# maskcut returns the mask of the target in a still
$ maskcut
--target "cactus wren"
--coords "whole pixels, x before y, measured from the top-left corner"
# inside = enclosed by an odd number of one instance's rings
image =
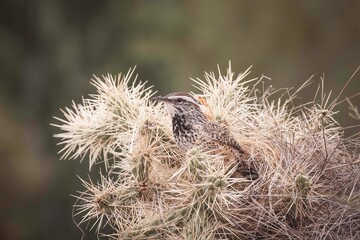
[[[187,151],[193,148],[201,145],[207,150],[218,152],[224,156],[224,163],[227,164],[235,163],[239,161],[241,156],[244,152],[243,148],[238,143],[231,135],[227,129],[219,125],[208,118],[201,109],[201,103],[195,99],[189,93],[172,93],[162,97],[160,96],[151,98],[151,100],[163,101],[172,119],[173,134],[176,142],[180,149]]]

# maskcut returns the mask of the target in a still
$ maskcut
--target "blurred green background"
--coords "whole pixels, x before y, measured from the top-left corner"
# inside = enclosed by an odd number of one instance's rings
[[[73,98],[78,103],[82,97],[95,91],[89,82],[92,75],[123,72],[136,65],[140,80],[148,80],[161,95],[174,91],[192,91],[190,77],[202,77],[204,71],[217,71],[216,63],[225,71],[230,59],[234,70],[238,73],[253,65],[251,77],[265,75],[271,78],[274,87],[298,87],[314,73],[317,80],[325,73],[326,90],[333,89],[335,97],[360,64],[360,23],[359,19],[360,1],[279,1],[147,1],[143,0],[123,1],[104,1],[40,0],[36,1],[6,0],[1,2],[0,13],[0,70],[1,74],[0,93],[0,178],[1,182],[0,205],[0,239],[80,239],[82,234],[72,221],[72,205],[75,200],[70,195],[82,189],[77,175],[86,178],[88,167],[86,160],[81,164],[77,161],[59,161],[57,141],[51,136],[59,131],[48,124],[55,121],[52,116],[62,116],[59,109],[70,105]],[[343,103],[339,108],[338,120],[346,126],[360,124],[349,118],[347,104]],[[342,96],[350,96],[360,91],[360,76],[358,73]],[[302,93],[305,101],[312,95],[315,86]],[[85,239],[96,239],[94,233],[86,234]],[[359,97],[352,100],[355,105],[360,105]],[[348,134],[356,133],[360,128],[353,128]]]

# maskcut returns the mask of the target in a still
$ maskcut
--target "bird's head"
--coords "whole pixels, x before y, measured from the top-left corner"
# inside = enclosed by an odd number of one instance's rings
[[[193,97],[190,94],[182,92],[177,92],[166,95],[167,96],[162,96],[152,97],[151,100],[155,100],[160,101],[164,103],[169,113],[173,116],[177,114],[182,114],[198,112],[202,113],[201,112],[200,107],[200,103]]]

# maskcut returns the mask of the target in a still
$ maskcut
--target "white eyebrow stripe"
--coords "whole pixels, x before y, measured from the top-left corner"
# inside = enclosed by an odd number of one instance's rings
[[[186,96],[169,96],[168,99],[173,100],[178,99],[182,99],[186,101],[191,102],[195,104],[197,104],[194,100],[193,98]]]

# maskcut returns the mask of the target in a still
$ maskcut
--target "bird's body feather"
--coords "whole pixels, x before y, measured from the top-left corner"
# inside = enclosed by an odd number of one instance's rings
[[[242,157],[245,153],[243,149],[237,141],[236,141],[227,128],[218,124],[206,115],[202,110],[204,107],[201,102],[197,100],[187,93],[173,93],[163,97],[155,97],[154,100],[159,100],[165,103],[167,109],[171,116],[172,120],[173,134],[178,147],[186,152],[194,148],[200,147],[204,150],[224,157],[224,165],[235,164],[242,162]],[[249,179],[256,179],[253,174],[251,169],[245,166],[244,176],[251,174]]]
[[[186,93],[173,93],[163,97],[157,97],[164,102],[172,118],[172,124],[174,137],[177,144],[183,151],[188,151],[196,147],[201,146],[208,150],[219,152],[225,155],[233,155],[237,158],[244,153],[243,149],[241,147],[226,128],[219,125],[204,114],[201,109],[201,103],[195,99],[190,95]]]

